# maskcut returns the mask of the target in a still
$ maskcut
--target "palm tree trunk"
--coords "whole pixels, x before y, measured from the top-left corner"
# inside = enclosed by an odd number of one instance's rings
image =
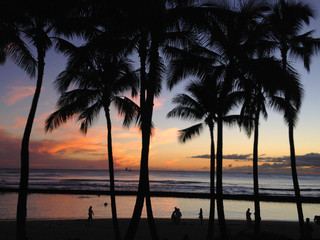
[[[16,222],[16,232],[17,240],[27,240],[26,233],[27,204],[28,185],[29,175],[29,142],[33,124],[40,95],[43,78],[44,70],[44,62],[45,52],[41,48],[37,48],[38,56],[38,72],[36,88],[31,107],[28,117],[23,137],[22,141],[21,150],[21,157],[20,180],[19,191],[18,198]]]
[[[209,126],[210,134],[211,145],[210,156],[210,209],[208,227],[207,236],[207,240],[211,240],[214,239],[214,225],[215,205],[215,188],[214,190],[215,184],[215,151],[214,140],[213,127],[213,123],[211,122]]]
[[[254,137],[253,156],[253,172],[254,192],[254,201],[255,211],[254,215],[255,217],[255,236],[258,237],[260,233],[260,224],[261,220],[260,213],[259,191],[258,176],[258,142],[259,134],[258,136],[259,130],[259,114],[260,110],[257,110],[258,114],[257,112],[254,122],[255,123],[254,130]]]
[[[149,155],[149,151],[151,131],[153,110],[154,98],[157,83],[156,82],[157,76],[156,65],[159,57],[158,48],[159,44],[157,40],[152,39],[151,52],[150,57],[151,61],[150,66],[150,82],[147,89],[144,88],[146,79],[142,79],[141,85],[142,84],[140,100],[141,116],[142,145],[141,157],[141,161],[139,183],[138,192],[135,206],[132,218],[130,222],[129,227],[126,233],[125,240],[130,240],[134,239],[140,220],[144,201],[144,197],[146,197],[147,210],[149,227],[151,232],[151,236],[153,240],[158,240],[158,238],[155,225],[152,211],[150,198],[149,177],[148,165]],[[145,90],[147,90],[147,97],[145,100]]]
[[[300,191],[296,167],[295,147],[294,144],[294,133],[293,135],[294,130],[294,126],[293,122],[289,121],[289,137],[290,153],[291,167],[292,177],[294,188],[296,200],[297,209],[299,222],[300,232],[300,237],[303,238],[304,234],[303,232],[304,230],[303,226],[304,224],[303,210],[302,207]],[[283,68],[286,72],[287,68],[287,49],[285,48],[281,50]],[[283,46],[285,46],[284,43]]]
[[[302,207],[300,191],[298,180],[297,172],[296,167],[295,147],[294,144],[294,136],[293,132],[294,128],[292,123],[290,121],[289,126],[289,137],[290,149],[291,169],[292,173],[292,177],[294,188],[296,200],[297,209],[299,221],[300,229],[300,236],[302,239],[303,235],[303,230],[304,220]]]
[[[148,91],[148,94],[146,102],[148,107],[149,107],[148,124],[148,129],[149,139],[148,150],[149,150],[151,131],[154,100],[155,92],[156,92],[157,80],[158,76],[157,75],[157,65],[159,57],[159,51],[158,53],[159,46],[159,42],[157,36],[155,38],[153,34],[151,34],[152,44],[151,43],[150,59],[152,59],[151,63],[150,64],[150,74],[151,84],[150,91]],[[147,213],[148,223],[152,240],[159,240],[159,239],[154,219],[153,214],[150,196],[149,173],[148,165],[147,166],[147,174],[146,179],[147,177],[146,186],[147,184],[146,195],[146,201]],[[150,156],[148,154],[147,158]],[[147,164],[148,164],[148,160],[147,159]]]
[[[223,125],[222,118],[220,115],[218,118],[217,131],[218,131],[217,142],[217,191],[216,189],[217,195],[217,207],[218,219],[221,237],[223,240],[227,240],[228,238],[225,219],[224,213],[223,196],[222,176],[223,162],[223,140],[222,142],[223,134]]]
[[[127,231],[124,240],[133,240],[137,231],[140,220],[143,207],[144,199],[147,194],[149,182],[148,181],[148,161],[149,151],[150,139],[151,121],[149,121],[149,115],[146,110],[145,112],[142,108],[141,116],[142,126],[141,125],[142,131],[142,140],[141,163],[139,180],[139,184],[137,196],[133,214]],[[146,109],[144,110],[150,109],[150,105],[145,104]]]
[[[107,128],[108,130],[107,135],[108,155],[109,170],[110,186],[110,190],[111,206],[112,214],[113,228],[116,240],[120,240],[121,238],[120,234],[119,225],[117,217],[116,201],[115,196],[115,188],[114,171],[113,154],[112,145],[111,122],[110,115],[110,111],[109,109],[106,105],[104,108],[107,122]]]
[[[151,203],[150,192],[149,190],[147,191],[146,202],[147,214],[148,220],[149,230],[150,228],[151,239],[155,240],[159,240],[159,238],[153,215],[152,207]]]
[[[140,72],[141,78],[141,86],[142,92],[141,90],[140,106],[144,105],[145,99],[145,94],[146,74],[146,64],[147,52],[146,48],[147,44],[147,34],[144,30],[141,34],[141,39],[140,44],[139,53],[141,64],[141,68]],[[151,201],[150,194],[146,194],[146,204],[149,227],[151,229],[152,239],[158,239],[158,236],[157,231],[155,227],[153,216]],[[149,183],[149,171],[147,170],[148,172],[147,174],[148,180]],[[147,193],[149,193],[151,189],[148,189]]]

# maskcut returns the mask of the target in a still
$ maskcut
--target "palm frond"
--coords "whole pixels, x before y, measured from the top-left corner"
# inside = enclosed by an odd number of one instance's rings
[[[190,140],[195,136],[201,135],[200,134],[203,128],[203,124],[201,123],[199,124],[197,124],[185,129],[181,130],[179,130],[178,139],[179,142],[184,143],[189,140]]]
[[[95,119],[97,119],[98,116],[102,107],[102,103],[101,102],[97,102],[95,103],[89,107],[82,110],[79,115],[78,117],[78,121],[80,124],[80,130],[83,134],[87,134],[88,127],[92,126],[93,123]]]
[[[113,101],[118,110],[119,115],[124,116],[123,125],[124,127],[128,128],[134,121],[136,125],[140,125],[141,115],[140,107],[131,100],[129,98],[125,97],[124,98],[116,97]]]

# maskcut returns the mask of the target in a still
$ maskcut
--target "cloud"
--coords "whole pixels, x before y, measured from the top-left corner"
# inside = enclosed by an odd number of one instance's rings
[[[308,154],[300,155],[296,155],[296,162],[297,166],[313,166],[320,167],[320,153],[306,153]],[[266,158],[262,158],[262,161],[272,163],[281,163],[285,164],[289,166],[290,164],[290,156],[283,156],[281,157],[275,157],[271,158],[271,157]]]
[[[203,154],[205,155],[201,155],[191,156],[191,158],[201,158],[210,159],[210,155],[208,154]]]
[[[35,90],[35,87],[31,86],[10,86],[7,95],[3,98],[6,103],[10,106],[11,106],[20,100],[34,94]]]
[[[248,160],[251,158],[249,158],[252,154],[239,155],[237,154],[232,154],[230,155],[224,155],[223,157],[224,159],[237,160]],[[208,154],[203,154],[205,155],[201,155],[191,156],[191,158],[204,158],[209,159],[210,157],[210,155]]]
[[[291,169],[290,156],[272,157],[265,157],[265,153],[259,156],[259,172],[268,173],[275,173],[273,172],[282,173],[290,173]],[[300,174],[319,174],[320,170],[320,153],[309,153],[302,155],[296,155],[296,163],[298,170]],[[234,164],[229,164],[225,170],[229,172],[252,172],[252,164],[242,165],[243,166],[238,166]],[[237,162],[241,161],[242,162],[248,161],[252,161],[252,154],[245,154],[241,155],[237,154],[233,154],[229,155],[224,155],[224,159],[229,160],[233,160]],[[204,158],[209,159],[211,155],[207,154],[202,154],[204,155],[199,155],[193,156],[190,158]]]
[[[167,161],[163,164],[170,166],[173,165],[181,160],[179,159],[172,159]]]
[[[27,121],[27,118],[23,117],[17,117],[14,119],[15,125],[14,123],[13,128],[18,128],[22,126],[25,126]]]
[[[31,139],[29,148],[30,156],[30,167],[57,168],[86,169],[84,168],[107,169],[107,151],[106,144],[102,143],[106,139],[92,137],[86,138],[65,134],[63,140],[37,140]],[[0,128],[0,142],[2,143],[0,146],[0,168],[11,168],[20,167],[20,157],[21,139],[8,133],[4,130]],[[118,162],[118,158],[114,157],[115,168],[119,168],[123,166]]]
[[[248,160],[250,159],[249,157],[253,154],[248,154],[240,155],[236,154],[232,154],[230,155],[225,155],[223,156],[225,160],[226,159],[241,160]]]
[[[165,98],[156,98],[154,102],[154,110],[156,110],[161,109],[167,99]]]

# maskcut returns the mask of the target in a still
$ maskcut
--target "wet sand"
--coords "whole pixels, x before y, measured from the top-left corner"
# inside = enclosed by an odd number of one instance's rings
[[[29,239],[36,240],[87,240],[110,239],[114,239],[113,234],[112,219],[94,219],[92,223],[88,224],[87,220],[57,220],[27,221],[27,232]],[[156,219],[156,224],[160,240],[166,239],[169,240],[182,240],[186,233],[190,240],[194,239],[198,240],[205,239],[207,228],[207,219],[201,226],[199,219],[183,219],[181,224],[175,224],[169,219]],[[297,222],[269,221],[262,221],[261,226],[262,232],[273,233],[283,235],[293,239],[299,239],[299,227]],[[235,220],[227,220],[227,227],[230,234],[234,236],[240,232],[249,233],[253,233],[253,227],[248,227],[245,221]],[[0,221],[0,240],[15,240],[15,221]],[[135,239],[150,239],[150,235],[148,226],[147,219],[141,219],[136,237]],[[119,219],[119,223],[121,230],[122,238],[123,238],[130,220],[131,219]],[[312,222],[313,234],[313,239],[320,239],[320,226]],[[216,220],[215,227],[215,237],[219,236],[218,224]]]

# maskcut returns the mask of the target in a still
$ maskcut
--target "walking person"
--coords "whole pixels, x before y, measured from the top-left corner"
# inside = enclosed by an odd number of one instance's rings
[[[92,211],[92,206],[90,206],[88,210],[88,222],[92,222],[93,218],[92,217],[94,214],[93,209]]]

